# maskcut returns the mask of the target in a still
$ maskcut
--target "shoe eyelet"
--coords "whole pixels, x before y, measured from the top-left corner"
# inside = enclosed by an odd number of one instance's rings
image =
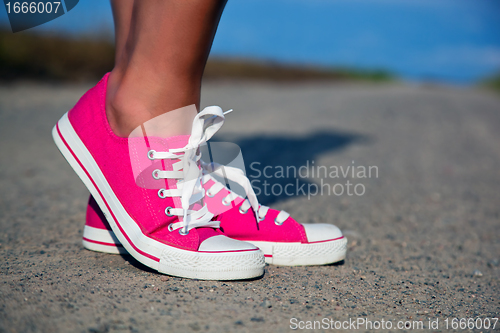
[[[225,206],[229,206],[231,203],[232,202],[227,202],[224,197],[222,200],[222,204]]]
[[[243,211],[241,208],[241,205],[239,209],[240,214],[244,214],[248,213],[248,209],[247,211]]]
[[[189,234],[189,230],[188,229],[185,233],[184,230],[183,232],[184,228],[180,228],[179,231],[179,235],[180,233],[183,237],[184,236]]]
[[[173,223],[172,223],[170,224],[169,224],[167,228],[169,232],[172,232],[173,230],[173,226],[172,228]]]
[[[207,196],[211,198],[215,196],[215,194],[213,194],[209,191],[211,190],[207,190],[205,193]]]
[[[159,174],[160,170],[159,169],[155,169],[152,173],[153,178],[157,180],[159,180],[160,179]]]
[[[166,198],[166,190],[164,189],[160,189],[158,192],[158,196],[162,199]]]
[[[265,217],[263,218],[257,217],[257,223],[259,223],[265,219]]]
[[[169,206],[169,208],[168,206],[165,210],[165,214],[170,217],[175,216],[169,211],[173,208]]]
[[[276,218],[274,221],[275,224],[279,226],[283,225],[284,221],[282,222],[278,222]]]
[[[156,159],[154,157],[154,155],[156,151],[154,150],[149,150],[147,154],[149,159],[152,160]]]

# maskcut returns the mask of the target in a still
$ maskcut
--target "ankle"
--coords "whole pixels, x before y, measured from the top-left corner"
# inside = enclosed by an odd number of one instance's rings
[[[121,71],[114,70],[109,74],[106,97],[106,114],[110,127],[117,136],[124,137],[128,137],[131,132],[143,122],[140,120],[145,118],[147,111],[144,105],[141,105],[140,100],[133,95],[127,96],[127,90],[123,83],[123,75]]]
[[[187,80],[177,80],[168,79],[160,80],[150,79],[147,75],[140,76],[128,75],[118,70],[113,70],[109,76],[106,100],[106,114],[111,128],[115,134],[121,137],[128,137],[133,130],[152,119],[165,114],[173,114],[161,118],[163,122],[170,121],[184,128],[186,123],[190,124],[199,107],[200,95],[200,84],[191,82]],[[143,79],[147,76],[148,80]],[[188,108],[185,106],[193,106]]]

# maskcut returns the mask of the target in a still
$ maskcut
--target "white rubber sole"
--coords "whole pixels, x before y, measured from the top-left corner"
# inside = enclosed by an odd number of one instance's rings
[[[260,248],[264,253],[266,263],[270,264],[288,266],[322,265],[334,263],[344,260],[346,256],[347,244],[347,239],[343,237],[335,240],[307,244],[297,243],[262,242],[252,241],[246,241]],[[95,241],[91,244],[83,244],[87,249],[101,252],[116,253],[119,249],[120,243],[110,238],[110,232],[105,229],[98,229],[85,226],[83,237],[85,239]],[[96,250],[95,243],[106,243],[106,246],[100,247]],[[93,229],[101,231],[94,233]]]
[[[82,243],[85,248],[93,251],[114,254],[126,254],[128,253],[120,243],[112,231],[106,229],[102,229],[91,227],[86,225],[84,228],[83,235]]]
[[[201,252],[189,251],[169,246],[144,235],[137,224],[128,214],[117,198],[92,156],[80,139],[72,126],[66,113],[58,122],[52,131],[53,139],[62,154],[86,186],[96,201],[111,227],[117,239],[128,253],[141,263],[161,273],[182,277],[206,280],[224,280],[247,279],[261,276],[264,272],[264,256],[260,250],[222,252]]]
[[[311,243],[286,243],[274,242],[252,241],[246,241],[258,247],[264,252],[266,263],[270,264],[286,266],[297,266],[320,265],[335,263],[344,260],[346,256],[347,246],[347,239],[343,237],[338,239],[327,241]]]

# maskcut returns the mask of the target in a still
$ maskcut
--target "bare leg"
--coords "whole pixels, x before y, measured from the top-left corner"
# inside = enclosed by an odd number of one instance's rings
[[[125,47],[129,32],[131,23],[134,0],[111,0],[114,21],[115,33],[115,64],[118,64],[120,62],[120,58],[124,55]]]
[[[112,0],[115,21],[117,49],[116,64],[109,77],[106,104],[106,112],[112,128],[117,135],[128,136],[134,129],[150,119],[170,111],[192,105],[199,109],[202,76],[215,34],[226,0],[165,0],[161,1],[145,0],[135,0],[130,8],[130,0]],[[176,117],[176,121],[191,124],[191,118]],[[130,22],[126,19],[130,16]]]

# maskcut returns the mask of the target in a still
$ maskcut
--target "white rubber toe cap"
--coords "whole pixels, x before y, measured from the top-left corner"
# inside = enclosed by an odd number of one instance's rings
[[[253,250],[257,250],[258,248],[251,244],[246,242],[240,241],[227,237],[223,235],[218,235],[209,238],[205,240],[201,243],[198,251],[205,252],[228,252],[232,251]]]
[[[339,228],[334,225],[330,224],[303,224],[307,238],[308,242],[316,242],[330,240],[342,237],[342,233]]]

